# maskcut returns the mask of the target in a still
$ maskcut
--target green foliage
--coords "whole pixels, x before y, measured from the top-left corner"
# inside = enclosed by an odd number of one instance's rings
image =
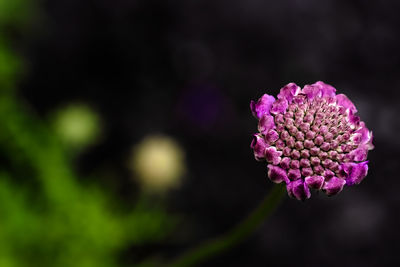
[[[4,91],[11,88],[15,82],[16,75],[21,68],[21,65],[18,58],[8,49],[8,45],[2,37],[1,32],[0,33],[0,92]]]
[[[1,266],[115,266],[118,252],[130,245],[158,240],[164,236],[174,223],[161,208],[149,208],[145,201],[139,202],[136,207],[128,213],[112,208],[109,196],[98,188],[81,185],[72,170],[61,143],[45,125],[30,115],[10,95],[2,94],[0,98],[0,145],[11,165],[2,167],[9,170],[0,174],[0,222]]]
[[[24,25],[29,18],[33,14],[31,11],[33,7],[32,1],[28,0],[0,0],[0,25],[11,25],[20,27]]]
[[[0,163],[0,266],[5,267],[34,266],[120,266],[119,257],[121,252],[131,246],[156,241],[164,237],[174,225],[174,219],[160,206],[155,207],[144,200],[138,201],[134,207],[129,210],[126,206],[114,200],[113,196],[105,189],[95,185],[83,185],[75,173],[65,145],[69,145],[56,131],[30,112],[14,94],[16,79],[21,68],[20,59],[12,53],[1,31],[4,25],[19,25],[28,15],[29,6],[25,0],[0,0]],[[81,108],[66,114],[68,119],[83,119],[78,126],[91,126],[83,130],[87,135],[73,144],[81,147],[95,138],[98,130],[97,118],[95,114]]]

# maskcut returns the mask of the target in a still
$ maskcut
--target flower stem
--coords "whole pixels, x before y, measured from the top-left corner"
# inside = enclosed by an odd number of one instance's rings
[[[168,265],[170,266],[179,267],[190,266],[197,264],[222,252],[231,248],[242,241],[259,227],[277,207],[286,194],[285,186],[281,184],[278,184],[273,187],[271,191],[254,211],[240,223],[227,233],[214,239],[207,241],[195,248],[187,252]]]

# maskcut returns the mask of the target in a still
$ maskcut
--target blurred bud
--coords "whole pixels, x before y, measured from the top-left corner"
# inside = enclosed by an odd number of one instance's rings
[[[182,176],[185,171],[184,157],[184,153],[181,147],[171,138],[162,136],[148,136],[143,141],[133,148],[132,156],[130,161],[132,170],[134,171],[139,182],[145,190],[160,193],[172,188],[178,187],[180,185]]]
[[[98,139],[100,131],[100,124],[98,115],[92,110],[89,107],[82,104],[72,104],[60,110],[55,114],[54,121],[54,127],[56,132],[61,140],[68,146],[73,149],[78,149],[92,144]]]

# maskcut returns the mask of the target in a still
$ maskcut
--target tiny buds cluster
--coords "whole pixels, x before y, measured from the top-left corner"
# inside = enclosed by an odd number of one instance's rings
[[[343,94],[336,94],[336,89],[320,81],[311,85],[307,85],[302,88],[293,83],[289,83],[281,89],[276,99],[272,96],[265,94],[256,102],[251,100],[250,106],[252,113],[258,120],[258,132],[254,136],[251,144],[256,160],[268,162],[268,177],[275,183],[286,183],[289,196],[301,200],[305,200],[311,197],[310,189],[320,190],[331,196],[340,192],[345,185],[350,186],[360,183],[368,173],[368,163],[367,159],[368,151],[374,148],[372,142],[372,132],[368,130],[363,121],[355,114],[357,110],[353,103]]]

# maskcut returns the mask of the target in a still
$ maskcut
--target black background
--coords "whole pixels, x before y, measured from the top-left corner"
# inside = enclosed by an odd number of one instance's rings
[[[137,192],[130,179],[123,161],[129,156],[130,148],[147,134],[162,133],[175,137],[185,150],[188,170],[183,186],[169,194],[168,203],[171,213],[184,215],[185,221],[164,243],[130,249],[123,257],[126,262],[156,254],[171,258],[201,241],[224,232],[246,215],[265,196],[273,184],[266,179],[266,164],[255,161],[249,146],[257,122],[250,114],[249,102],[265,93],[276,95],[283,85],[293,81],[301,86],[320,80],[333,85],[339,93],[345,93],[357,106],[361,118],[374,133],[375,150],[369,153],[370,167],[369,174],[362,184],[345,190],[337,196],[330,198],[315,194],[305,203],[287,198],[268,222],[245,242],[232,250],[207,262],[206,266],[269,266],[286,265],[295,266],[393,266],[398,264],[400,185],[398,172],[400,156],[399,88],[400,30],[399,1],[332,1],[302,0],[264,1],[259,0],[237,1],[193,1],[59,0],[42,2],[40,9],[42,13],[33,34],[28,37],[20,49],[28,66],[27,71],[19,92],[28,104],[42,117],[59,106],[72,101],[82,101],[90,104],[100,113],[105,123],[105,137],[102,142],[81,156],[78,163],[82,174],[90,173],[99,166],[109,165],[121,175],[119,180],[98,182],[106,184],[113,183],[117,193],[127,197]]]

